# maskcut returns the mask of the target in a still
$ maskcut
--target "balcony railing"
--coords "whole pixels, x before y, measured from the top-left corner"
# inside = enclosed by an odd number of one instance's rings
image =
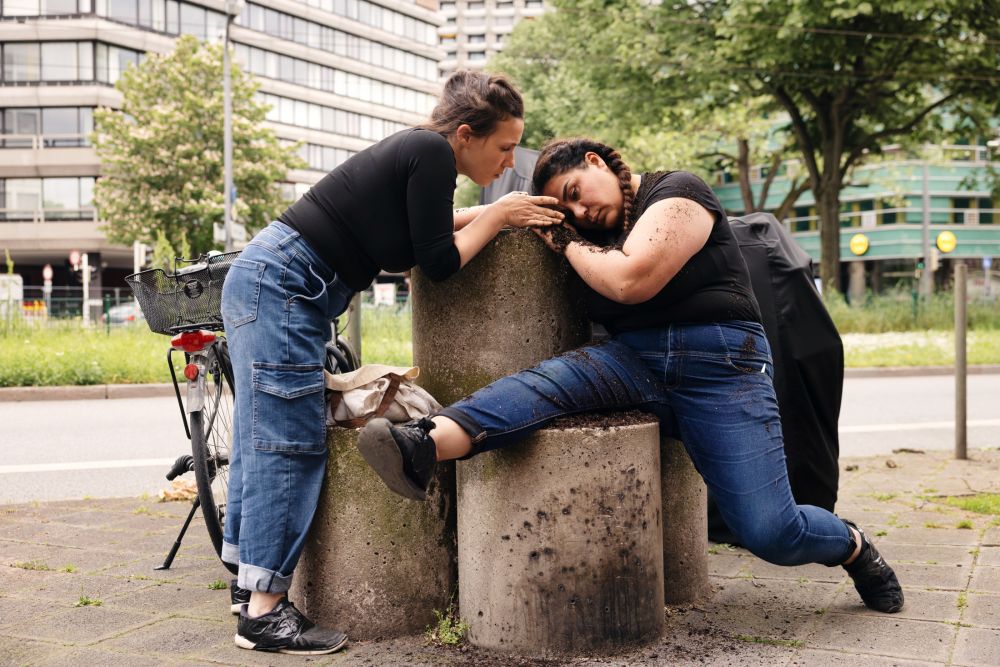
[[[98,222],[97,210],[93,207],[82,207],[80,208],[46,208],[36,209],[14,208],[0,208],[0,222],[28,222],[37,224],[49,222],[61,222],[65,221],[84,222]]]
[[[850,228],[869,229],[877,227],[905,224],[921,224],[923,212],[922,207],[907,207],[905,208],[889,208],[865,211],[841,212],[839,218],[842,228]],[[1000,209],[990,208],[932,208],[928,210],[931,215],[931,224],[956,224],[971,225],[1000,223]],[[815,231],[819,228],[819,216],[787,217],[782,221],[790,231],[796,232]],[[942,214],[947,216],[947,220],[941,220]]]
[[[38,150],[50,148],[83,147],[90,147],[90,143],[87,134],[81,133],[48,133],[43,135],[33,134],[6,134],[0,135],[0,148],[7,149],[23,149]]]

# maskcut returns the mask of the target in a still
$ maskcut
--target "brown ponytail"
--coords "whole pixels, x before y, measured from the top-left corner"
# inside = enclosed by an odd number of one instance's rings
[[[499,122],[512,118],[523,118],[524,108],[521,94],[505,76],[466,70],[460,70],[451,75],[445,84],[441,98],[432,112],[429,122],[421,126],[445,136],[451,136],[461,124],[469,124],[475,137],[490,135]]]
[[[584,167],[586,153],[593,152],[600,156],[607,166],[617,175],[623,196],[623,238],[627,235],[633,223],[632,214],[634,195],[631,182],[631,172],[617,151],[609,146],[586,138],[553,140],[544,146],[539,156],[534,170],[532,182],[534,193],[541,193],[547,183],[553,178],[572,169]]]

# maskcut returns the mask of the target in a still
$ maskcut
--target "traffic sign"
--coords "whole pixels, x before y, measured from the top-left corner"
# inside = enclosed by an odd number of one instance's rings
[[[865,234],[857,233],[850,239],[849,246],[852,253],[859,256],[863,255],[869,250],[869,240]]]
[[[948,253],[954,250],[957,245],[957,239],[954,233],[946,230],[939,233],[936,239],[936,245],[939,250],[944,253]]]

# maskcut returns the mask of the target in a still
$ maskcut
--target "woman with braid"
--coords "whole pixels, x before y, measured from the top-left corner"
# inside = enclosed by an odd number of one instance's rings
[[[795,504],[788,482],[779,414],[772,382],[773,366],[747,270],[720,202],[702,179],[683,171],[632,174],[615,150],[594,140],[574,139],[551,142],[540,154],[532,180],[536,193],[554,197],[567,213],[565,224],[536,231],[553,251],[563,254],[588,287],[588,315],[611,332],[611,340],[547,360],[536,367],[496,381],[430,418],[396,426],[377,419],[364,428],[358,445],[366,459],[392,490],[409,498],[422,499],[437,461],[467,457],[514,443],[560,416],[578,412],[636,407],[658,415],[662,431],[680,439],[710,489],[729,528],[752,553],[772,563],[789,566],[811,563],[845,567],[866,606],[886,614],[900,611],[904,595],[894,573],[858,526],[818,507]]]

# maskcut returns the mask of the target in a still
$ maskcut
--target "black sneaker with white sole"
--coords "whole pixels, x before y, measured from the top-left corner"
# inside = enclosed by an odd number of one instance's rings
[[[392,491],[409,499],[425,500],[427,489],[434,474],[436,463],[436,446],[429,432],[436,426],[430,418],[424,418],[396,425],[383,418],[376,418],[367,423],[359,434],[358,447],[364,459]]]
[[[851,521],[843,520],[851,528],[858,531],[862,542],[860,554],[850,565],[842,565],[853,580],[855,588],[868,608],[885,613],[895,613],[903,609],[904,597],[902,589],[893,570],[859,527]]]
[[[344,647],[348,641],[347,635],[342,632],[321,627],[309,620],[285,598],[269,613],[257,618],[250,617],[247,613],[247,606],[243,607],[238,618],[235,642],[238,647],[246,649],[297,655],[319,655],[333,653]]]
[[[251,591],[238,586],[238,580],[234,578],[230,582],[231,610],[232,614],[239,614],[241,610],[242,605],[250,602]]]

